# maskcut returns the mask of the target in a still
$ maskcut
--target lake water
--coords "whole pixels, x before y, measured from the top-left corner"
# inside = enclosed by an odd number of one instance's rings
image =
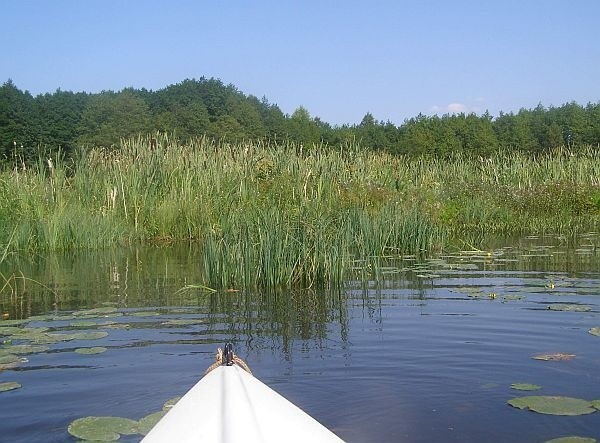
[[[383,282],[350,283],[341,294],[304,290],[274,294],[210,293],[183,287],[195,284],[200,254],[189,248],[148,249],[7,261],[0,268],[6,278],[18,267],[29,280],[11,280],[13,291],[5,289],[0,298],[0,309],[12,319],[29,318],[29,322],[4,330],[3,356],[13,345],[47,342],[0,372],[0,383],[14,381],[23,387],[0,394],[0,440],[10,442],[76,442],[66,431],[70,422],[84,416],[120,416],[137,420],[160,409],[166,400],[186,393],[214,360],[215,349],[230,340],[258,378],[308,412],[348,442],[482,442],[541,442],[568,434],[600,438],[600,412],[577,416],[554,416],[513,408],[506,403],[512,398],[529,395],[567,396],[592,400],[600,399],[600,338],[587,332],[600,324],[600,252],[593,248],[599,237],[592,234],[569,240],[554,237],[526,238],[487,252],[459,252],[436,257],[392,257],[382,270]],[[532,356],[556,353],[575,355],[571,359],[559,361],[535,360]],[[511,389],[513,382],[541,385],[540,391],[528,392]],[[106,352],[89,355],[75,353],[75,348],[104,347]],[[140,441],[141,436],[121,436],[121,441]],[[67,334],[105,331],[105,335]],[[32,330],[23,336],[23,328],[43,328]],[[0,321],[0,329],[11,323]]]

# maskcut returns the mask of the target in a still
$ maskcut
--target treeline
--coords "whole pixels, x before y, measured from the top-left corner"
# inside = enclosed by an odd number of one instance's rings
[[[169,133],[182,140],[203,135],[212,138],[234,142],[244,140],[291,141],[307,145],[314,144],[340,145],[357,142],[366,147],[401,154],[426,154],[443,155],[454,152],[466,152],[480,155],[503,149],[537,152],[561,146],[573,147],[600,143],[600,103],[583,106],[573,102],[558,107],[526,109],[493,117],[489,114],[450,114],[439,117],[420,115],[397,126],[390,122],[377,120],[368,112],[358,125],[333,126],[313,116],[302,106],[290,115],[284,114],[279,107],[265,99],[243,94],[235,86],[223,84],[220,80],[201,78],[197,80],[186,80],[156,91],[128,88],[118,92],[108,91],[93,93],[61,91],[34,96],[19,89],[10,79],[0,87],[0,158],[4,161],[27,160],[38,157],[41,150],[62,150],[67,155],[79,146],[110,146],[118,143],[120,139],[159,131]]]

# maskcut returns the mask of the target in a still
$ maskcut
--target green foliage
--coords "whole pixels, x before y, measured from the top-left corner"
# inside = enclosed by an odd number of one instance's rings
[[[120,140],[160,131],[184,142],[204,136],[219,141],[234,143],[251,140],[255,142],[267,140],[274,143],[294,143],[305,148],[314,145],[346,146],[357,143],[369,149],[382,150],[397,154],[447,156],[463,153],[473,156],[487,156],[500,150],[516,150],[533,153],[564,147],[575,149],[600,143],[600,103],[581,106],[575,103],[568,103],[559,107],[524,109],[515,114],[501,114],[495,119],[488,114],[447,114],[443,116],[427,116],[420,114],[398,126],[390,122],[378,121],[370,112],[365,115],[359,124],[332,127],[301,106],[290,115],[285,115],[277,105],[243,94],[232,85],[224,85],[220,80],[203,78],[189,79],[156,91],[128,88],[117,92],[107,91],[91,94],[58,90],[53,93],[33,97],[26,91],[21,91],[9,80],[0,87],[0,163],[19,169],[27,168],[41,156],[45,159],[60,150],[66,158],[78,158],[80,147],[117,146]]]
[[[525,409],[539,413],[544,414],[568,416],[582,415],[596,412],[596,410],[591,402],[581,399],[558,396],[529,396],[514,398],[508,401],[508,404],[516,408]]]
[[[600,214],[592,201],[600,171],[599,152],[592,147],[575,151],[560,150],[535,156],[517,152],[502,152],[479,158],[468,154],[446,154],[446,158],[399,156],[349,145],[334,149],[323,145],[301,146],[293,143],[215,142],[205,137],[183,142],[162,133],[150,137],[125,140],[113,148],[95,148],[81,154],[74,169],[57,155],[51,169],[42,159],[26,170],[0,172],[0,242],[8,254],[17,251],[92,249],[141,242],[167,243],[192,240],[203,248],[204,261],[198,271],[198,284],[215,289],[286,286],[337,285],[347,277],[353,259],[368,261],[369,278],[377,279],[382,255],[442,248],[451,238],[487,234],[509,234],[545,232],[574,234],[583,229],[595,230],[600,224]],[[298,119],[311,119],[305,113],[299,112]],[[42,336],[40,341],[57,338]],[[364,126],[376,124],[367,119]],[[99,311],[88,315],[104,315]]]

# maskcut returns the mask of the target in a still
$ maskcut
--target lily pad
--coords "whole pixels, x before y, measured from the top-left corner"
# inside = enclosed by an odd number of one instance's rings
[[[530,391],[540,390],[542,387],[538,385],[533,384],[521,383],[512,383],[510,387],[515,390]]]
[[[52,344],[64,341],[69,341],[74,339],[73,334],[53,333],[44,333],[40,334],[34,334],[30,335],[27,339],[33,343],[38,344]]]
[[[108,333],[104,331],[94,331],[90,332],[80,332],[72,334],[69,335],[71,335],[73,340],[95,340],[103,338],[109,335],[108,334]]]
[[[136,311],[138,312],[133,312],[128,315],[130,315],[138,317],[145,317],[158,316],[161,314],[160,313],[153,311]]]
[[[89,355],[98,354],[105,352],[108,349],[104,347],[91,347],[87,348],[78,348],[73,351],[79,354]]]
[[[549,311],[550,310],[557,311],[565,311],[582,312],[586,312],[591,311],[592,307],[585,305],[571,304],[567,304],[555,303],[557,304],[552,304],[548,306]]]
[[[181,396],[177,396],[166,401],[163,406],[163,411],[167,411],[171,409],[182,397]]]
[[[108,324],[102,325],[101,324],[100,329],[107,329],[124,330],[129,329],[131,328],[130,324],[122,323],[110,323],[112,324]]]
[[[183,326],[199,324],[205,323],[206,322],[202,319],[170,319],[170,320],[163,322],[162,325],[173,326]]]
[[[159,411],[148,415],[144,417],[137,422],[137,429],[138,433],[144,435],[148,434],[153,427],[166,415],[167,411]]]
[[[546,441],[545,443],[596,443],[597,441],[596,439],[588,437],[570,436],[567,436],[558,438]]]
[[[508,401],[508,404],[516,408],[525,409],[543,414],[570,416],[589,414],[596,411],[591,402],[581,399],[558,396],[527,396],[514,398]]]
[[[576,356],[575,354],[557,353],[551,353],[549,354],[542,354],[534,355],[532,358],[536,360],[551,361],[566,361],[574,359]]]
[[[71,328],[72,327],[90,327],[97,326],[97,323],[96,323],[92,321],[77,321],[70,323]]]
[[[594,407],[599,410],[600,410],[600,400],[595,400],[591,402]]]
[[[137,427],[138,423],[130,419],[118,417],[97,417],[91,416],[78,419],[72,422],[68,428],[68,432],[75,437],[84,440],[117,441],[120,437],[120,434],[129,435],[138,433]]]
[[[48,346],[40,345],[36,345],[22,344],[20,345],[11,345],[4,348],[0,349],[0,355],[7,354],[30,354],[44,352],[50,348]]]
[[[14,319],[12,320],[0,320],[0,329],[1,327],[10,326],[18,326],[29,322],[31,320],[27,319]]]
[[[73,313],[75,315],[79,317],[82,316],[101,316],[113,314],[118,312],[117,307],[107,306],[106,307],[102,307],[85,310],[77,311]]]
[[[588,330],[589,333],[596,336],[600,336],[600,327],[594,327]]]
[[[12,354],[6,354],[0,356],[0,371],[7,369],[10,369],[15,368],[20,364],[26,360],[16,355]]]
[[[0,326],[0,336],[10,336],[16,334],[18,334],[21,330],[22,332],[22,328],[15,326]]]
[[[22,385],[16,382],[2,382],[4,383],[0,383],[0,392],[4,392],[13,390],[18,389],[22,387]]]

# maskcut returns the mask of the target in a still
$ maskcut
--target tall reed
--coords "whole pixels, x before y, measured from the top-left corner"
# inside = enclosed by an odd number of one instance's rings
[[[61,158],[43,159],[23,170],[0,172],[0,240],[14,230],[11,249],[35,251],[111,247],[139,242],[193,241],[202,247],[204,260],[199,269],[205,283],[217,287],[257,287],[339,285],[347,276],[355,258],[368,262],[374,278],[383,256],[444,247],[450,237],[481,232],[499,234],[552,230],[560,232],[598,228],[600,216],[600,161],[598,152],[591,148],[575,152],[562,151],[533,157],[518,153],[500,153],[484,159],[458,155],[448,159],[397,157],[352,146],[338,147],[263,144],[258,142],[231,145],[200,138],[183,145],[163,134],[123,141],[117,149],[93,149],[82,153],[74,164],[65,163]]]

